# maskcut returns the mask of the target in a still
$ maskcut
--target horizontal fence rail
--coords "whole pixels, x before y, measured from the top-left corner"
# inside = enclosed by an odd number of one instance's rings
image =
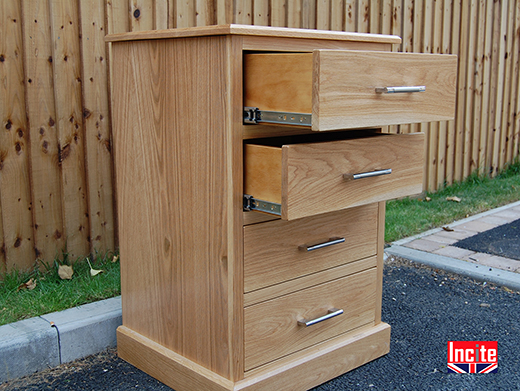
[[[403,42],[392,49],[399,52],[445,53],[458,54],[458,89],[455,120],[449,121],[387,127],[386,131],[394,133],[425,132],[427,137],[424,176],[425,189],[434,190],[446,183],[461,180],[476,171],[493,175],[519,154],[520,112],[519,58],[520,54],[520,0],[263,0],[23,0],[2,0],[0,4],[0,171],[0,271],[31,268],[38,259],[47,262],[65,254],[72,259],[92,253],[114,250],[117,246],[117,239],[110,118],[110,45],[105,44],[104,35],[112,33],[233,23],[399,35]]]

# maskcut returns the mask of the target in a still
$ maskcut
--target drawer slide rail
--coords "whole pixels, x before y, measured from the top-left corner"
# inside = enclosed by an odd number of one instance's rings
[[[243,211],[259,211],[281,216],[281,204],[256,199],[252,196],[248,195],[243,195]]]
[[[310,127],[312,126],[312,114],[271,111],[261,110],[255,107],[244,107],[244,124],[255,124],[266,123],[288,125],[294,125]]]

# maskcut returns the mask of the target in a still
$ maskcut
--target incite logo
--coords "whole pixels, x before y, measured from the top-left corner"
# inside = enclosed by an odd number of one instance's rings
[[[495,373],[498,369],[498,345],[497,341],[448,341],[448,362],[447,364],[449,372],[462,373]]]

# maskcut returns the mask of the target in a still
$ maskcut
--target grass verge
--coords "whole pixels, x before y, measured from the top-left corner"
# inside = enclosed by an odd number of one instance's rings
[[[423,232],[433,228],[439,227],[472,215],[520,200],[520,162],[518,158],[514,163],[508,166],[495,178],[490,178],[482,175],[474,174],[461,182],[446,186],[434,193],[428,192],[425,197],[418,199],[407,198],[387,202],[386,217],[385,242],[391,242]],[[458,197],[460,202],[448,201],[447,197]]]
[[[25,272],[13,271],[2,276],[3,280],[0,284],[0,326],[9,323],[41,315],[116,296],[120,294],[120,276],[119,261],[114,262],[114,253],[108,253],[103,256],[98,255],[93,259],[82,258],[73,263],[74,272],[71,279],[61,279],[58,273],[59,264],[68,264],[66,255],[63,261],[55,261],[51,266],[39,262],[32,272]],[[103,270],[103,272],[92,277],[90,270],[90,264],[94,270]],[[25,285],[32,280],[35,285],[31,290]]]

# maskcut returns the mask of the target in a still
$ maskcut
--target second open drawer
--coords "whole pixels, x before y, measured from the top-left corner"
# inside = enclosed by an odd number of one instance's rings
[[[315,142],[277,145],[277,139],[266,139],[263,143],[246,144],[244,150],[244,194],[252,197],[253,209],[280,214],[283,220],[291,220],[366,204],[420,193],[422,189],[424,150],[424,133],[413,133],[404,135],[374,134],[358,138],[321,142]]]

